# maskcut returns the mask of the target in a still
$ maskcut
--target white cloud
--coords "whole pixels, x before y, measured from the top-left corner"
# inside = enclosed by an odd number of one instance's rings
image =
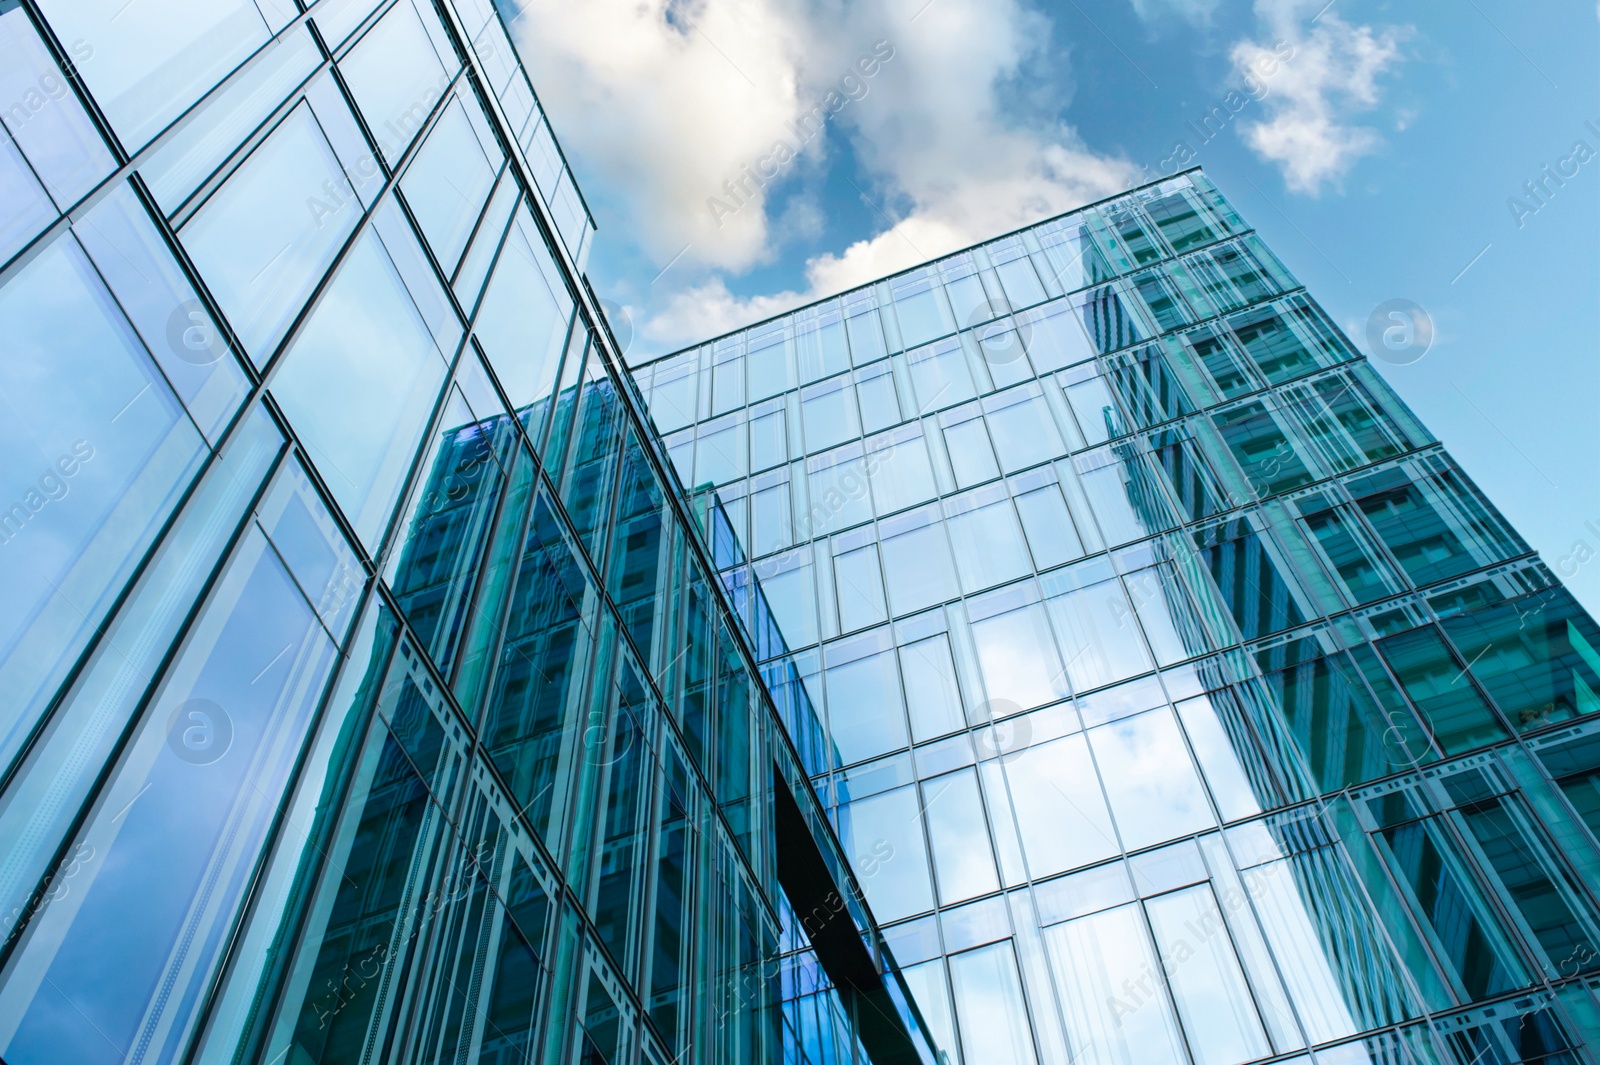
[[[795,23],[779,4],[711,0],[673,4],[669,20],[667,0],[522,0],[523,15],[512,25],[517,44],[566,150],[585,161],[591,190],[598,188],[621,207],[630,237],[663,265],[690,243],[689,259],[733,269],[747,268],[767,254],[767,220],[761,198],[717,224],[705,202],[767,150],[799,111]]]
[[[662,267],[688,243],[691,251],[643,300],[641,336],[662,346],[692,342],[830,294],[1117,191],[1136,179],[1136,167],[1089,151],[1071,127],[1018,117],[1001,102],[1008,84],[1038,60],[1060,63],[1066,50],[1051,41],[1051,22],[1014,0],[878,0],[673,0],[674,26],[664,0],[520,0],[528,15],[516,27],[519,48],[590,197],[626,214],[604,239],[632,239]],[[847,104],[809,145],[800,167],[825,165],[831,141],[850,136],[865,177],[856,179],[883,229],[875,236],[808,262],[806,291],[738,298],[717,271],[739,272],[771,259],[786,236],[816,231],[804,205],[775,220],[761,195],[717,224],[706,201],[764,153],[880,40],[895,50],[860,99]]]
[[[1268,118],[1241,126],[1241,135],[1256,153],[1279,166],[1290,190],[1317,196],[1326,183],[1338,181],[1360,158],[1376,150],[1382,141],[1374,129],[1354,124],[1351,117],[1379,105],[1378,78],[1402,59],[1400,45],[1411,34],[1411,29],[1348,24],[1330,11],[1318,12],[1321,0],[1257,0],[1256,7],[1267,41],[1240,40],[1230,52],[1235,67],[1242,75],[1271,54],[1277,41],[1287,42],[1295,51],[1268,82],[1271,90],[1263,102]]]

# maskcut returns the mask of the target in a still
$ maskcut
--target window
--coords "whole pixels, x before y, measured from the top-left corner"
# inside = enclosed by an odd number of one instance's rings
[[[296,107],[207,201],[182,230],[181,238],[256,366],[264,365],[277,342],[360,219],[362,206],[307,104]]]
[[[1059,988],[1108,988],[1108,995],[1063,993],[1068,1039],[1077,1061],[1087,1065],[1149,1065],[1156,1062],[1187,1061],[1166,989],[1153,976],[1160,966],[1136,904],[1118,907],[1047,928],[1045,937]]]
[[[1031,572],[1030,560],[1015,512],[1003,491],[983,491],[946,503],[947,522],[955,553],[963,590],[971,594],[995,586]]]
[[[987,420],[1002,467],[1007,474],[1062,456],[1066,449],[1043,397],[1024,392],[1007,394],[1005,406],[995,401],[986,401]]]
[[[433,110],[449,80],[417,9],[407,0],[401,0],[371,28],[339,63],[341,73],[386,161],[392,166],[399,160]],[[426,17],[436,18],[430,5]]]
[[[1161,944],[1164,967],[1196,1065],[1230,1065],[1265,1057],[1272,1053],[1229,937],[1223,932],[1224,920],[1210,886],[1205,884],[1150,899],[1146,905],[1156,943]],[[1195,931],[1213,929],[1210,935]]]
[[[918,512],[884,523],[881,542],[890,604],[895,616],[903,616],[955,598],[960,594],[955,569],[944,531],[935,514]]]
[[[964,718],[960,693],[947,635],[942,633],[901,646],[899,650],[902,673],[905,683],[913,740],[919,743],[963,728]]]
[[[957,1013],[961,1026],[963,1059],[970,1063],[1006,1063],[1010,1065],[1030,1065],[1037,1060],[1031,1036],[1031,1026],[1019,979],[1014,951],[1009,939],[982,948],[953,955],[949,959]]]
[[[1150,670],[1152,665],[1142,639],[1137,618],[1120,583],[1113,579],[1046,600],[1051,617],[1055,624],[1067,662],[1066,670],[1075,692],[1089,691]]]
[[[515,222],[504,243],[475,322],[475,332],[514,410],[548,399],[554,389],[574,304],[525,204],[518,207]]]
[[[1015,500],[1037,571],[1041,572],[1080,557],[1083,553],[1083,548],[1058,485],[1048,484],[1041,488],[1018,495]]]
[[[1030,875],[1035,879],[1098,861],[1120,852],[1086,739],[1080,734],[1030,746],[1005,759],[1002,765]]]
[[[849,765],[908,745],[908,738],[894,653],[890,650],[867,653],[862,657],[835,663],[839,656],[860,653],[864,642],[875,638],[870,634],[839,645],[829,645],[826,678],[830,735],[839,753],[840,763]]]
[[[802,418],[804,426],[807,452],[816,452],[833,447],[860,436],[860,425],[856,410],[854,390],[848,378],[840,378],[811,387],[802,392]]]
[[[876,919],[887,922],[932,909],[934,900],[928,868],[927,846],[923,836],[921,809],[915,785],[854,801],[841,808],[838,817],[841,841]]]
[[[1215,824],[1203,789],[1171,711],[1162,708],[1093,729],[1088,734],[1125,848],[1134,850],[1196,832]]]
[[[968,420],[944,427],[945,443],[958,488],[969,488],[999,477],[1000,473],[985,424],[981,417],[972,417]]]
[[[162,0],[129,8],[117,3],[84,3],[80,0],[45,0],[39,5],[60,40],[91,42],[92,54],[78,66],[78,71],[130,154],[139,149],[267,40],[271,32],[250,0]]]
[[[999,717],[1012,710],[1035,707],[1066,696],[1068,691],[1043,608],[1037,604],[1031,604],[973,622],[971,628],[987,693],[992,706],[990,716]],[[975,602],[970,608],[975,612],[982,608]]]
[[[953,773],[925,779],[922,783],[924,821],[931,841],[934,869],[941,905],[949,905],[997,890],[1000,886],[975,768],[966,768]]]
[[[838,599],[841,632],[852,632],[887,620],[883,582],[878,563],[878,549],[875,543],[835,556],[835,586]]]
[[[375,551],[436,401],[447,367],[376,234],[369,230],[355,245],[270,383],[271,390],[289,415],[335,497],[369,549]]]
[[[452,98],[402,179],[400,187],[445,276],[452,277],[495,180],[495,167],[501,160],[496,147],[492,166],[459,98]]]

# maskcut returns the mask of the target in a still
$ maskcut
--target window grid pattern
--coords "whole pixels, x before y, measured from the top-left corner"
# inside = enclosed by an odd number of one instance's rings
[[[956,1060],[1137,1062],[1587,1060],[1600,869],[1591,799],[1600,630],[1198,170],[984,245],[633,370],[681,480],[702,498],[711,541],[781,710],[941,1046]],[[1011,1017],[1029,1018],[1021,1043],[995,1043]]]
[[[0,563],[14,608],[0,635],[0,834],[6,841],[0,984],[0,1054],[6,1061],[269,1061],[738,1062],[807,1060],[779,1005],[779,839],[813,848],[846,899],[838,909],[879,966],[913,1060],[934,1055],[766,690],[630,388],[580,296],[592,225],[496,9],[483,0],[228,0],[139,5],[0,4],[0,334],[6,473]],[[774,805],[780,791],[798,803],[804,840],[780,832]],[[829,1038],[855,1039],[855,1017],[828,1014]]]

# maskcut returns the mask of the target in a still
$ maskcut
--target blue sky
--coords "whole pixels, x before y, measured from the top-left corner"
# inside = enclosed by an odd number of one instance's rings
[[[1419,304],[1435,324],[1433,347],[1415,363],[1377,362],[1380,371],[1593,612],[1600,606],[1600,92],[1600,16],[1591,0],[1465,0],[1417,5],[1364,0],[733,0],[523,0],[517,40],[600,228],[589,271],[597,291],[626,307],[635,325],[634,356],[675,349],[1111,193],[1186,163],[1199,163],[1359,345],[1374,308],[1396,298]],[[1261,55],[1276,50],[1282,61],[1250,84],[1244,74]],[[1229,121],[1207,140],[1195,128],[1219,104]],[[804,115],[833,105],[828,121],[807,137]]]

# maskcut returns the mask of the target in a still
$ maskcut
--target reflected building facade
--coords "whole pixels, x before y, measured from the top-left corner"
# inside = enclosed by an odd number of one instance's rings
[[[1436,1065],[1596,1061],[1600,948],[1600,629],[1198,169],[1001,238],[633,370],[683,483],[694,488],[711,546],[792,737],[942,1051],[959,1063]],[[790,1015],[823,1015],[814,983],[785,987]]]
[[[581,274],[593,227],[496,10],[484,0],[173,0],[161,3],[7,0],[0,15],[0,574],[9,607],[0,621],[0,1056],[7,1064],[161,1062],[819,1063],[807,1047],[844,1046],[861,1061],[933,1063],[936,1055],[763,684],[753,656]],[[806,1020],[779,1008],[786,949],[827,1002]]]

